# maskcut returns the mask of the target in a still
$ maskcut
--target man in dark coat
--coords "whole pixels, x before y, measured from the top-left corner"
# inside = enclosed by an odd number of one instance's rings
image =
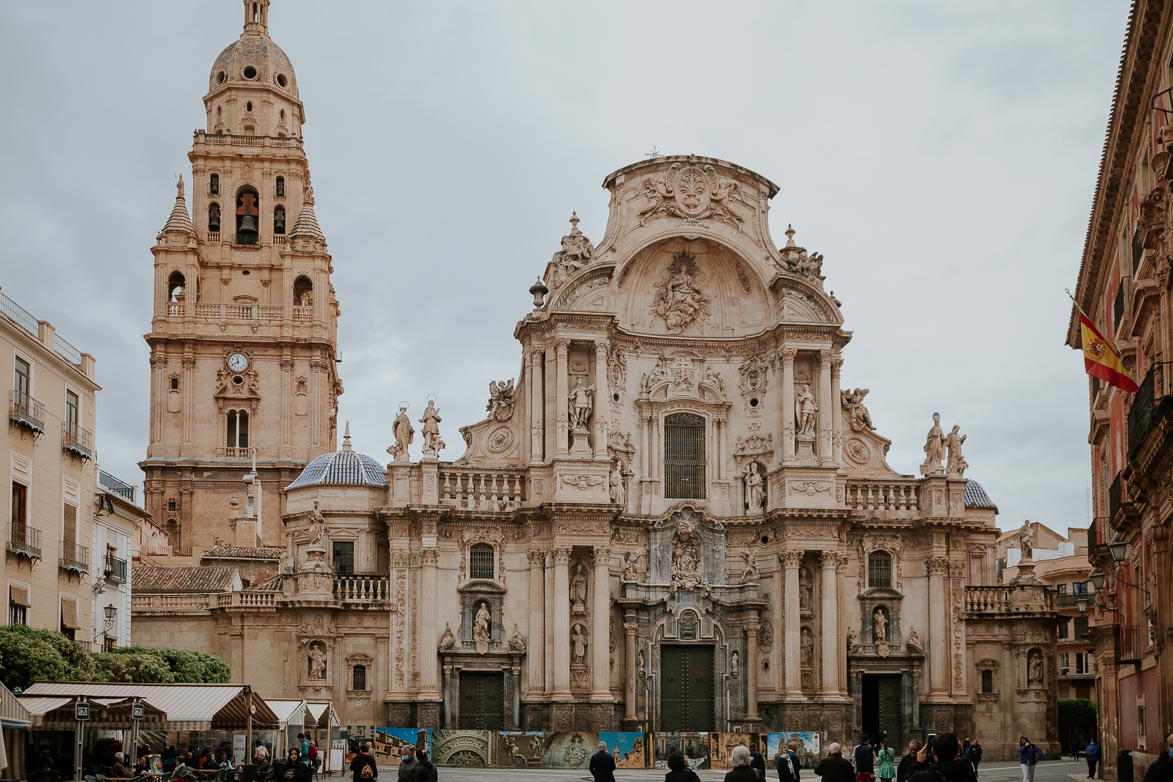
[[[843,758],[841,744],[833,743],[828,747],[827,756],[816,765],[814,773],[822,778],[823,782],[856,782],[855,771],[851,763]]]
[[[902,757],[898,766],[897,773],[897,782],[908,782],[909,777],[921,768],[917,758],[918,753],[921,748],[921,741],[914,739],[908,743],[908,754]]]
[[[799,782],[800,778],[799,771],[802,767],[796,752],[783,744],[779,749],[775,763],[778,776],[780,782]]]
[[[1150,765],[1144,777],[1144,782],[1173,782],[1173,734],[1166,736],[1166,742],[1157,760]]]
[[[868,735],[861,736],[859,744],[854,749],[853,754],[855,770],[857,775],[858,782],[869,782],[874,775],[874,750],[868,740]]]
[[[376,762],[371,753],[371,746],[370,742],[366,742],[360,747],[359,751],[352,760],[350,766],[353,782],[364,782],[364,780],[373,780],[378,778],[378,770]]]
[[[600,741],[598,745],[598,750],[590,759],[588,768],[595,782],[615,782],[614,771],[616,767],[615,760],[607,750],[606,743]]]
[[[934,762],[929,767],[917,771],[909,777],[909,782],[977,782],[972,766],[967,758],[959,757],[961,743],[955,734],[949,733],[936,734],[930,750]],[[923,748],[918,755],[918,760],[927,753]]]

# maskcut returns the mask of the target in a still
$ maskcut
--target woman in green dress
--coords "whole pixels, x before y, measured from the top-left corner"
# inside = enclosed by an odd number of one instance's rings
[[[881,745],[876,751],[876,776],[883,782],[890,782],[896,776],[895,771],[895,756],[894,751],[889,747],[887,738],[886,737],[881,740]]]

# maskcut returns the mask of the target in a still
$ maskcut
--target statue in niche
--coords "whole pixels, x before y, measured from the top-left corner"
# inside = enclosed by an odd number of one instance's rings
[[[406,413],[407,405],[401,405],[398,414],[394,420],[392,428],[395,442],[388,450],[396,462],[407,462],[409,458],[408,449],[414,438],[414,429]]]
[[[694,259],[687,252],[675,255],[669,269],[655,286],[657,291],[651,306],[651,313],[662,319],[669,334],[679,334],[695,322],[708,323],[710,299],[700,288],[700,274]]]
[[[435,456],[446,446],[441,438],[438,424],[442,421],[434,404],[434,400],[429,399],[427,406],[419,422],[422,424],[423,451],[425,455]]]
[[[940,426],[940,413],[933,412],[933,425],[927,435],[924,447],[925,460],[921,467],[921,475],[930,476],[940,475],[942,471],[941,463],[944,455],[945,439],[943,431]]]
[[[814,643],[813,634],[809,628],[804,627],[801,632],[801,651],[800,658],[802,666],[806,668],[813,668],[814,654]]]
[[[477,652],[483,655],[488,651],[491,634],[491,615],[487,602],[481,602],[475,617],[473,636]]]
[[[847,635],[847,648],[850,653],[855,650],[858,644],[859,632],[854,628],[849,628]]]
[[[308,677],[312,680],[325,680],[327,664],[327,654],[323,642],[319,641],[315,641],[309,645],[307,653],[308,661]]]
[[[740,674],[740,656],[738,651],[734,650],[731,654],[730,659],[730,676],[733,678],[738,678]]]
[[[1033,558],[1033,541],[1034,533],[1029,519],[1024,521],[1023,525],[1019,532],[1019,540],[1022,560],[1029,560]]]
[[[888,619],[881,607],[877,607],[873,613],[872,617],[873,625],[873,639],[877,644],[882,639],[887,641],[887,631]]]
[[[623,558],[622,575],[623,580],[628,581],[637,581],[639,577],[640,564],[643,554],[642,548],[625,553]]]
[[[625,506],[626,502],[623,468],[622,462],[615,460],[609,475],[609,496],[612,503],[621,506]]]
[[[643,650],[641,649],[638,653],[636,662],[637,676],[643,678],[646,674],[646,663]]]
[[[809,572],[805,567],[800,570],[799,592],[800,600],[800,610],[804,613],[809,613],[811,610],[813,590],[813,583]]]
[[[853,390],[841,390],[841,401],[844,408],[848,413],[850,425],[853,431],[875,430],[875,428],[867,408],[863,402],[870,390],[857,388]]]
[[[314,500],[312,509],[309,513],[310,526],[309,527],[309,544],[313,546],[319,546],[323,544],[325,536],[325,524],[323,515],[319,507],[319,500]]]
[[[568,398],[570,413],[570,420],[571,428],[576,431],[587,431],[593,408],[593,402],[592,398],[594,390],[593,385],[589,388],[583,386],[582,377],[575,377],[575,386]]]
[[[692,590],[702,583],[698,551],[701,541],[696,529],[696,520],[681,518],[676,522],[670,577],[671,593],[680,588]]]
[[[740,555],[743,561],[743,569],[740,581],[741,584],[756,584],[760,578],[760,572],[756,562],[756,556],[753,550],[746,550],[740,551]]]
[[[450,628],[450,624],[446,623],[444,631],[439,642],[439,650],[446,650],[452,648],[455,644],[455,637]]]
[[[509,640],[509,645],[511,650],[524,653],[526,650],[526,646],[520,634],[517,624],[515,622],[514,631]]]
[[[587,582],[584,569],[581,563],[576,566],[575,574],[572,578],[570,584],[569,593],[571,601],[571,614],[586,614]]]
[[[950,433],[945,439],[945,445],[948,450],[946,473],[950,476],[962,477],[968,465],[962,454],[962,445],[965,441],[967,436],[959,433],[959,426],[954,425]]]
[[[585,658],[587,646],[587,639],[585,633],[585,627],[580,623],[576,623],[573,628],[571,633],[572,651],[572,665],[581,666],[585,665]]]
[[[798,434],[798,438],[813,439],[815,435],[817,414],[819,409],[809,384],[805,383],[800,385],[795,401],[795,414]]]
[[[1028,667],[1028,684],[1035,685],[1039,685],[1044,684],[1043,663],[1041,654],[1036,650],[1032,650],[1029,656]]]
[[[747,510],[750,515],[764,513],[765,505],[765,493],[763,487],[763,479],[756,462],[750,462],[744,469],[746,492]]]

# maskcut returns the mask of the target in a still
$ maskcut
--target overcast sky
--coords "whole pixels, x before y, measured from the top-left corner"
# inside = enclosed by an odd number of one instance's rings
[[[1069,307],[1063,288],[1074,287],[1127,16],[1125,0],[966,2],[527,2],[408,3],[275,1],[269,31],[293,61],[307,115],[304,138],[341,306],[341,421],[350,420],[356,448],[385,461],[394,403],[406,398],[418,414],[428,393],[437,394],[449,460],[464,450],[457,428],[482,418],[489,380],[517,376],[521,358],[512,327],[530,308],[527,289],[558,246],[572,209],[596,243],[603,236],[608,204],[602,178],[648,153],[710,155],[748,167],[781,185],[770,214],[775,242],[793,222],[799,244],[825,255],[824,272],[854,336],[844,355],[843,385],[870,387],[869,408],[880,433],[894,440],[888,462],[900,472],[916,473],[933,410],[968,434],[965,457],[1011,527],[1028,517],[1060,529],[1089,523],[1088,409],[1081,355],[1063,346]],[[7,75],[0,99],[0,287],[97,361],[100,392],[97,440],[103,469],[139,484],[148,428],[148,331],[152,304],[152,243],[172,207],[176,174],[190,181],[191,131],[206,126],[202,99],[214,57],[242,31],[240,1],[0,3],[0,69]]]

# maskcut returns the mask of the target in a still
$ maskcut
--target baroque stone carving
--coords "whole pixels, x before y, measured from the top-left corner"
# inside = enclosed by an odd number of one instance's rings
[[[406,413],[407,405],[401,405],[392,426],[393,437],[396,442],[388,448],[388,452],[396,462],[409,462],[408,448],[414,439],[414,429]]]
[[[592,487],[603,485],[603,477],[599,476],[578,475],[570,476],[565,474],[562,478],[563,484],[570,487],[586,490]]]
[[[489,399],[486,409],[494,420],[504,422],[512,418],[515,404],[514,393],[515,395],[514,378],[507,381],[503,380],[489,383]]]
[[[616,459],[609,474],[609,498],[614,505],[626,506],[626,497],[625,478],[622,467],[622,462]]]
[[[721,179],[710,164],[703,167],[674,163],[661,180],[650,176],[643,181],[643,194],[650,204],[639,212],[640,226],[645,225],[649,219],[667,216],[679,217],[689,221],[713,219],[739,229],[744,219],[730,208],[731,203],[742,200],[739,184]]]
[[[747,513],[751,514],[759,514],[764,512],[766,498],[763,486],[763,479],[759,471],[757,462],[750,462],[744,469],[746,491]]]
[[[554,268],[554,276],[551,280],[553,287],[557,287],[575,272],[587,265],[594,259],[594,247],[590,240],[577,228],[580,220],[574,211],[570,218],[571,228],[570,233],[564,236],[561,241],[561,249],[555,253],[551,260]]]
[[[759,353],[751,356],[739,366],[740,381],[739,386],[743,397],[755,397],[764,394],[768,386],[768,363]]]
[[[526,650],[526,646],[522,638],[516,623],[514,625],[513,633],[509,640],[509,646],[512,651],[524,653]]]
[[[643,554],[643,549],[635,549],[624,554],[622,568],[622,580],[629,582],[633,582],[638,581],[641,573],[641,565]]]
[[[583,387],[582,377],[575,377],[575,386],[571,391],[568,398],[568,406],[571,428],[577,432],[585,432],[589,430],[589,422],[592,415],[594,387]]]
[[[678,334],[694,324],[701,328],[709,324],[711,299],[702,289],[703,278],[693,257],[687,253],[681,253],[674,256],[672,263],[655,287],[657,291],[651,306],[651,313],[662,320],[669,334]]]
[[[820,285],[825,278],[821,273],[823,257],[820,253],[808,254],[806,249],[797,245],[794,240],[795,230],[789,224],[785,234],[788,240],[779,253],[787,271],[806,278]]]
[[[798,385],[798,390],[795,396],[795,419],[798,439],[814,439],[819,407],[808,383]]]
[[[473,637],[477,653],[482,655],[487,653],[491,637],[491,614],[487,602],[481,602],[476,614],[474,621]]]
[[[435,456],[446,446],[441,438],[438,425],[442,420],[434,404],[434,400],[429,399],[427,406],[419,422],[423,425],[422,429],[423,445],[423,454],[427,456]]]
[[[870,390],[857,388],[853,390],[844,390],[840,392],[842,405],[848,413],[851,429],[857,432],[875,429],[869,412],[863,401]]]
[[[487,449],[493,453],[502,453],[508,450],[514,443],[515,438],[513,430],[507,426],[499,426],[492,431],[487,438],[486,445]],[[464,434],[463,428],[461,433]]]
[[[307,651],[308,677],[311,680],[322,680],[326,679],[327,663],[328,659],[325,644],[321,641],[314,641],[309,644]]]
[[[924,447],[925,459],[920,468],[921,474],[927,477],[940,475],[945,473],[941,463],[944,455],[945,443],[944,433],[940,426],[940,413],[934,412],[932,417],[934,422],[927,435]]]
[[[580,563],[575,567],[575,573],[570,582],[569,593],[571,605],[571,614],[586,615],[587,583],[584,566]]]
[[[945,439],[945,445],[948,451],[948,455],[946,467],[946,474],[950,477],[962,478],[968,465],[962,454],[962,445],[965,441],[967,436],[959,433],[959,426],[954,425],[950,433]]]
[[[741,585],[757,584],[760,579],[760,571],[756,561],[756,556],[754,551],[752,549],[739,552],[743,562],[743,568],[740,580]]]

